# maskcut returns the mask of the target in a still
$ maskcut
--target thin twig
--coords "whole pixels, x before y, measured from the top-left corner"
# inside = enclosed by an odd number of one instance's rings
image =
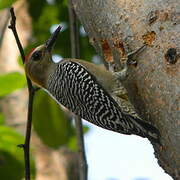
[[[77,135],[79,151],[79,155],[80,173],[80,180],[87,180],[88,172],[88,168],[85,151],[84,141],[83,134],[83,130],[82,121],[80,117],[79,116],[75,116],[75,122]],[[69,0],[68,4],[69,14],[70,27],[71,43],[71,54],[72,58],[80,58],[80,51],[79,36],[78,27],[78,23],[75,12],[74,11],[72,4],[72,0]]]
[[[14,8],[12,8],[14,7],[10,8],[11,19],[10,24],[8,27],[9,28],[12,30],[15,37],[16,42],[20,52],[22,58],[23,64],[25,61],[25,56],[24,51],[18,36],[16,28],[16,17],[14,12]]]
[[[29,96],[28,108],[27,121],[26,130],[25,143],[21,145],[18,146],[21,147],[22,147],[24,151],[25,170],[25,180],[30,180],[30,142],[31,134],[32,120],[33,102],[36,89],[33,87],[31,82],[29,78],[26,76],[28,88]],[[7,27],[11,29],[15,37],[16,42],[21,55],[21,57],[24,64],[25,61],[25,56],[23,48],[19,39],[18,34],[16,28],[16,17],[14,12],[14,8],[12,7],[10,10],[11,17],[11,21],[9,26]]]

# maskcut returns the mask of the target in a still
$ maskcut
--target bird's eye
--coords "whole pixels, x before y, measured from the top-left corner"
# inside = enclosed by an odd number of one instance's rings
[[[37,61],[41,59],[42,55],[42,51],[38,51],[34,52],[32,56],[32,60]]]

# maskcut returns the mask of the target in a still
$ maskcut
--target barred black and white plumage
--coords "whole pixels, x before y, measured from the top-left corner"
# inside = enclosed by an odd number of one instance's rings
[[[61,104],[77,115],[86,120],[103,128],[124,134],[134,134],[156,140],[158,132],[154,127],[138,118],[122,112],[120,107],[116,102],[102,86],[97,81],[96,77],[91,74],[87,69],[80,64],[72,61],[64,60],[58,64],[55,69],[50,75],[47,82],[47,91]]]
[[[51,55],[52,48],[56,40],[61,27],[59,26],[45,44],[38,47],[32,51],[26,59],[25,66],[25,70],[28,77],[38,86],[45,89],[58,103],[63,105],[71,111],[78,115],[82,118],[94,124],[103,128],[124,134],[133,134],[138,135],[142,137],[146,137],[150,140],[154,142],[159,142],[159,132],[155,127],[151,125],[146,122],[142,121],[136,113],[131,103],[122,98],[118,98],[118,103],[114,100],[115,98],[111,93],[111,91],[116,84],[113,74],[106,70],[107,69],[102,69],[98,66],[78,59],[65,59],[58,63],[54,63],[52,60],[52,53]],[[125,90],[123,86],[122,86],[121,90]]]

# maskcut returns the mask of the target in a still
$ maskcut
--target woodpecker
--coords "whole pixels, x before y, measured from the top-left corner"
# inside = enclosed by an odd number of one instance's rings
[[[119,133],[131,135],[132,134],[148,138],[152,142],[159,143],[159,131],[155,127],[144,121],[138,116],[133,107],[125,98],[120,97],[117,104],[116,97],[112,95],[112,89],[116,88],[117,81],[117,77],[124,77],[127,71],[127,67],[118,74],[114,74],[106,69],[92,63],[77,59],[66,58],[57,63],[53,62],[52,57],[52,50],[61,28],[60,25],[46,42],[46,43],[32,50],[26,59],[25,64],[25,69],[27,76],[31,79],[34,84],[43,89],[59,104],[65,107],[75,114],[88,121],[96,125],[108,130],[114,131]],[[126,94],[126,90],[122,87],[122,92]]]

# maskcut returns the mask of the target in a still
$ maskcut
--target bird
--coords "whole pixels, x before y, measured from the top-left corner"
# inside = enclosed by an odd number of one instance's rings
[[[58,26],[57,28],[46,42],[32,50],[26,58],[25,63],[25,72],[34,85],[43,89],[60,105],[66,108],[83,119],[105,129],[119,133],[129,135],[137,135],[144,138],[148,138],[152,142],[159,143],[160,134],[157,128],[147,122],[142,120],[137,114],[132,104],[123,97],[119,97],[119,103],[112,93],[112,89],[116,87],[117,81],[117,72],[115,75],[106,69],[85,60],[69,58],[65,58],[57,63],[53,62],[52,57],[52,52],[62,26]],[[126,65],[126,70],[122,70],[118,75],[123,76],[127,69]],[[122,86],[122,94],[127,92]]]

